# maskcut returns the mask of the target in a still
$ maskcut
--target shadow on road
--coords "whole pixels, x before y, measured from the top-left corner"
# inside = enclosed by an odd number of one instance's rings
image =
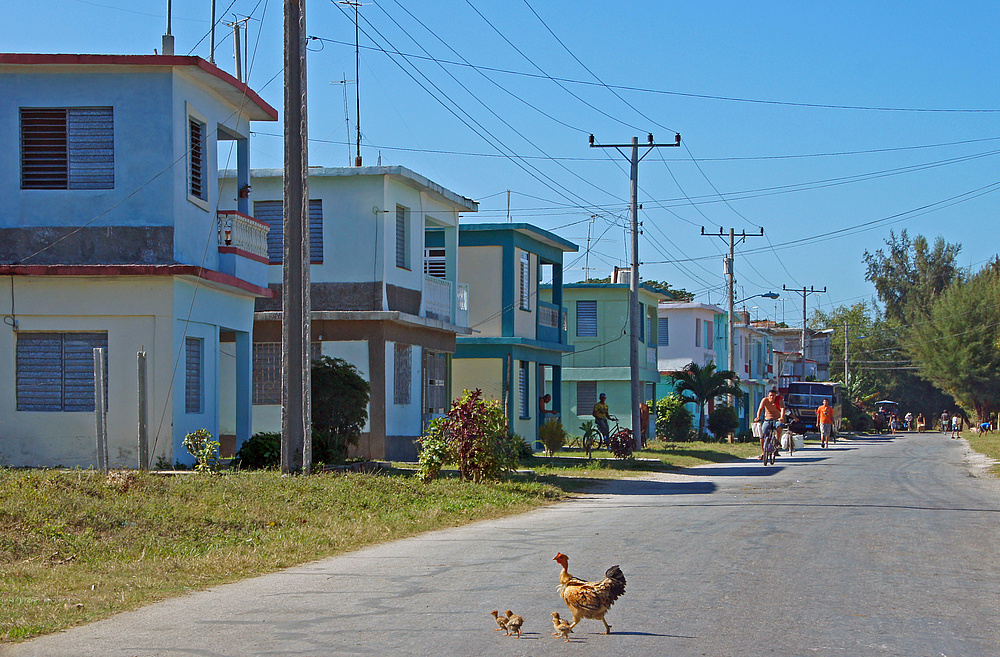
[[[645,480],[625,479],[616,479],[614,480],[606,480],[599,490],[593,492],[606,494],[635,495],[678,495],[711,494],[718,490],[715,483],[704,481],[678,482],[665,482]]]

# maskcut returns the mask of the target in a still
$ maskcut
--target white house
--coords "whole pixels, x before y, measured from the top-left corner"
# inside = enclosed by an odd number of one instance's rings
[[[314,354],[341,358],[355,365],[371,386],[369,420],[356,453],[365,457],[398,460],[416,460],[416,440],[431,417],[444,412],[450,405],[451,354],[456,350],[456,336],[468,334],[468,287],[457,282],[459,213],[477,211],[477,204],[399,165],[334,168],[310,167],[308,182],[310,205],[310,269],[311,325]],[[268,224],[268,283],[275,296],[257,303],[253,334],[253,431],[279,431],[281,426],[281,386],[280,371],[282,252],[282,170],[253,170],[250,178],[253,213]],[[237,171],[223,171],[221,195],[227,208],[238,201]]]
[[[664,373],[676,372],[684,369],[688,364],[693,363],[703,367],[712,361],[718,364],[725,361],[717,358],[718,349],[726,353],[725,313],[719,306],[696,302],[660,301],[658,309],[658,369]]]
[[[266,227],[250,217],[246,204],[233,205],[233,212],[218,213],[217,153],[228,140],[234,147],[240,180],[248,179],[250,121],[275,121],[278,113],[241,82],[198,57],[41,54],[0,54],[0,286],[5,290],[0,301],[0,370],[9,374],[0,383],[0,464],[11,466],[90,466],[96,464],[94,347],[107,349],[107,422],[110,466],[138,466],[137,352],[146,352],[150,460],[193,462],[181,443],[186,433],[205,427],[231,452],[250,435],[250,340],[255,299],[271,296],[266,286]],[[231,385],[219,385],[222,371],[231,370]]]

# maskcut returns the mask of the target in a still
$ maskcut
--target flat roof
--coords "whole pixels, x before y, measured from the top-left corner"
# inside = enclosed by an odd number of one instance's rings
[[[460,232],[491,231],[500,231],[507,230],[521,233],[535,240],[549,245],[565,252],[579,252],[578,245],[551,232],[531,224],[523,222],[515,222],[513,223],[482,223],[460,224],[459,228]]]
[[[161,55],[57,54],[0,53],[0,67],[107,67],[111,66],[134,67],[183,67],[200,81],[237,107],[244,107],[251,120],[274,121],[278,120],[278,111],[267,103],[247,85],[214,65],[197,56]]]

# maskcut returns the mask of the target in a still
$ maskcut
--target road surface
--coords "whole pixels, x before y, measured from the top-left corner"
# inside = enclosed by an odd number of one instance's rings
[[[679,473],[613,482],[582,498],[515,517],[430,533],[172,600],[0,651],[3,656],[80,657],[306,655],[589,655],[750,656],[754,655],[996,657],[1000,649],[1000,488],[971,458],[966,443],[936,432],[839,442],[826,451],[811,446],[768,467],[749,461],[703,466]],[[551,635],[550,613],[567,611],[556,593],[559,567],[551,558],[560,550],[570,556],[570,573],[589,579],[599,578],[607,567],[619,563],[628,580],[627,591],[607,616],[614,633],[607,637],[599,621],[581,621],[569,645]],[[495,632],[490,610],[510,608],[527,619],[521,640]]]

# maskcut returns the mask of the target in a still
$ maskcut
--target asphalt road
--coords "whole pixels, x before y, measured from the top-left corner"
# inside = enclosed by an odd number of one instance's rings
[[[994,657],[1000,653],[1000,487],[970,462],[966,443],[933,432],[837,443],[827,450],[811,447],[768,467],[749,461],[706,466],[644,480],[614,482],[583,498],[511,518],[426,534],[180,598],[0,651],[0,655],[128,657],[158,655],[229,656],[270,655],[590,655],[751,656],[756,655]],[[620,564],[628,580],[627,591],[607,616],[615,634],[606,637],[599,621],[581,621],[569,645],[551,635],[550,613],[567,611],[556,593],[559,567],[552,559],[558,550],[570,555],[570,573],[589,579],[598,579],[609,565]],[[527,619],[521,640],[494,631],[490,610],[510,608]]]

